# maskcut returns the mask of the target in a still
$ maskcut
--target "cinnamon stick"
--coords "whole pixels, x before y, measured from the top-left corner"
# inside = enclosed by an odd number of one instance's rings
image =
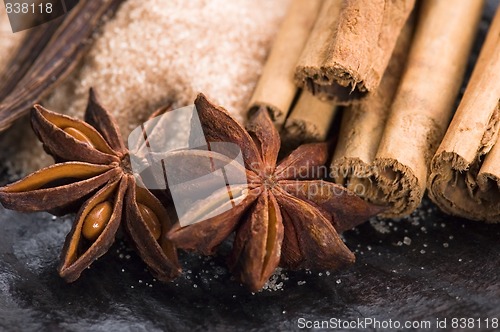
[[[325,0],[320,14],[298,63],[295,73],[295,79],[298,86],[306,88],[314,94],[323,99],[332,99],[337,102],[348,103],[360,98],[368,91],[375,91],[379,85],[392,53],[401,30],[414,6],[415,0],[374,0],[369,2],[361,0]]]
[[[251,113],[261,107],[266,107],[270,113],[273,120],[278,127],[282,126],[284,122],[297,91],[293,78],[295,67],[299,57],[303,49],[321,7],[322,0],[294,0],[291,4],[286,16],[276,37],[261,76],[249,104],[249,112]]]
[[[304,143],[318,142],[325,141],[331,125],[337,112],[337,107],[332,103],[328,101],[322,101],[315,97],[307,91],[302,91],[301,95],[286,121],[281,134],[288,145],[297,146]]]
[[[394,217],[410,214],[420,203],[425,190],[430,161],[446,129],[460,85],[480,17],[483,3],[479,1],[457,1],[451,6],[447,0],[423,0],[419,19],[405,69],[397,91],[373,162],[373,172],[370,178],[366,178],[357,191],[364,190],[363,195],[369,200],[378,204],[385,204],[389,207],[383,216]],[[371,181],[372,185],[362,186]]]
[[[373,164],[383,134],[386,121],[405,65],[413,34],[415,23],[414,14],[405,25],[400,35],[388,66],[378,89],[374,92],[369,93],[362,101],[346,108],[343,113],[339,134],[339,139],[335,150],[331,167],[331,173],[335,181],[364,196],[370,197],[372,195],[363,193],[368,190],[377,190],[371,186],[376,182]]]
[[[428,186],[430,198],[446,213],[487,222],[500,222],[500,144],[498,140],[500,128],[500,10],[497,11],[463,97],[443,140],[432,160]]]

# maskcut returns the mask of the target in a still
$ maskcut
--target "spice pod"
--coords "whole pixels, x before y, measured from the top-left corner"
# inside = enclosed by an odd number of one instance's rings
[[[120,225],[120,221],[124,197],[124,190],[126,187],[126,181],[116,180],[104,187],[83,204],[75,219],[72,229],[68,235],[64,246],[62,250],[61,261],[59,268],[59,275],[68,282],[72,282],[79,278],[81,273],[94,261],[107,252],[115,240],[115,235]]]

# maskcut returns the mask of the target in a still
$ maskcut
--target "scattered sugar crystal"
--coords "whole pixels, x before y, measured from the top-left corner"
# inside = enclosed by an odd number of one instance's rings
[[[387,225],[385,221],[380,220],[376,218],[371,218],[370,221],[371,226],[378,232],[382,234],[386,234],[391,232],[390,228]]]
[[[269,279],[263,287],[263,290],[272,291],[274,291],[283,290],[283,285],[284,285],[283,281],[288,280],[288,278],[284,272],[282,268],[277,268],[274,273]]]
[[[411,238],[405,236],[403,240],[403,243],[408,246],[411,245]]]
[[[305,282],[307,281],[299,281],[298,280],[297,285],[301,286],[307,283]]]
[[[342,283],[341,282],[341,279],[337,279],[336,282],[338,284]]]
[[[420,250],[421,255],[422,254],[425,254],[426,252],[426,251],[422,249],[423,250]]]

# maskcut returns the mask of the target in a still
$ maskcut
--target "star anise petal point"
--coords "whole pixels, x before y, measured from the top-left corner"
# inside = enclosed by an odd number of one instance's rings
[[[172,226],[167,212],[158,200],[146,189],[136,186],[135,181],[132,175],[128,175],[129,179],[129,185],[125,197],[125,211],[124,226],[136,250],[151,272],[158,280],[165,281],[169,281],[176,277],[181,273],[181,268],[178,261],[175,245],[165,236]]]
[[[0,201],[5,208],[25,212],[47,211],[56,212],[57,209],[63,209],[67,206],[81,199],[105,184],[114,178],[119,175],[119,170],[115,167],[107,165],[98,165],[80,162],[66,162],[68,163],[55,164],[42,169],[30,174],[24,178],[7,186],[0,188]],[[69,183],[57,184],[57,181],[64,180],[65,177],[72,178]]]
[[[258,198],[256,202],[251,208],[248,218],[243,222],[241,227],[237,230],[232,252],[228,262],[231,270],[239,279],[243,283],[253,291],[257,291],[261,289],[273,273],[279,264],[281,252],[281,245],[283,238],[283,225],[280,210],[276,201],[271,193],[267,192]]]
[[[342,186],[326,181],[281,181],[280,186],[290,194],[305,200],[310,201],[319,206],[331,215],[332,222],[336,230],[340,233],[353,228],[362,223],[371,217],[383,212],[388,208],[372,204],[364,200],[353,192]]]
[[[119,227],[122,216],[124,195],[127,183],[116,178],[116,180],[108,184],[83,204],[78,213],[72,228],[66,239],[61,255],[61,261],[58,270],[60,276],[68,282],[72,282],[78,279],[83,271],[93,263],[97,259],[107,252],[114,242],[115,235]],[[86,239],[85,236],[96,224],[103,228],[100,233],[90,235],[98,237],[95,239]],[[96,215],[91,213],[104,205],[108,204],[109,216],[104,214]],[[100,218],[104,218],[104,220],[97,220]]]
[[[262,107],[257,110],[252,117],[247,125],[247,130],[250,134],[259,150],[266,169],[267,174],[271,174],[275,168],[281,144],[280,136],[274,125],[266,108]]]
[[[127,150],[119,129],[115,121],[111,115],[101,103],[97,93],[93,88],[90,88],[88,102],[84,117],[86,122],[97,130],[103,137],[113,150],[118,152],[121,154],[125,154]]]
[[[260,170],[262,167],[262,159],[258,149],[250,135],[225,109],[210,102],[203,94],[199,94],[195,100],[195,104],[202,127],[207,141],[212,142],[224,142],[237,144],[241,149],[245,163],[249,169]],[[251,165],[247,163],[251,161]]]
[[[44,146],[45,151],[53,156],[57,160],[70,161],[80,161],[101,164],[108,164],[119,161],[117,154],[108,144],[102,136],[92,127],[83,121],[61,114],[50,111],[36,104],[32,111],[31,122],[34,131]]]
[[[299,247],[303,258],[300,264],[299,268],[326,269],[338,269],[354,263],[355,259],[354,255],[346,246],[328,219],[317,208],[305,201],[288,194],[281,190],[276,198],[282,210],[286,210],[296,232]]]

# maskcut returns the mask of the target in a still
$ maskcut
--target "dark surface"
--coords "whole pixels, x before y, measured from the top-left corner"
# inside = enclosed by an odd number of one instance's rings
[[[426,201],[411,217],[396,221],[373,221],[345,234],[348,246],[356,252],[357,262],[352,268],[339,272],[316,271],[282,272],[273,277],[273,286],[256,294],[250,293],[230,278],[223,257],[203,258],[182,254],[185,270],[180,279],[168,284],[160,284],[151,277],[138,257],[120,240],[75,283],[67,284],[58,277],[56,270],[62,245],[71,223],[72,216],[56,219],[45,213],[23,214],[0,209],[0,331],[36,330],[91,331],[218,330],[255,330],[298,329],[298,319],[325,320],[336,318],[347,320],[369,317],[379,320],[430,320],[434,331],[436,318],[446,318],[450,329],[452,317],[500,318],[500,225],[489,225],[446,216]],[[492,1],[486,11],[491,14],[497,1]],[[487,25],[485,20],[482,24],[483,32]],[[476,49],[482,39],[480,34]],[[0,178],[3,185],[6,177]]]
[[[275,284],[282,282],[282,286],[252,294],[229,278],[222,256],[209,259],[183,255],[182,259],[187,261],[184,274],[177,280],[169,284],[161,284],[153,280],[138,257],[120,241],[75,283],[67,284],[59,278],[56,271],[59,252],[71,222],[70,218],[56,219],[45,213],[27,215],[0,209],[0,292],[0,330],[33,330],[46,329],[107,331],[111,330],[175,330],[235,328],[241,330],[256,329],[295,329],[300,317],[312,320],[326,320],[332,317],[346,319],[369,317],[397,320],[429,320],[434,323],[436,318],[469,317],[500,318],[500,225],[488,225],[444,216],[427,202],[413,217],[397,221],[372,221],[345,235],[349,248],[356,251],[357,263],[350,269],[340,272],[282,272],[277,276]],[[404,244],[405,236],[412,240],[409,245]]]

